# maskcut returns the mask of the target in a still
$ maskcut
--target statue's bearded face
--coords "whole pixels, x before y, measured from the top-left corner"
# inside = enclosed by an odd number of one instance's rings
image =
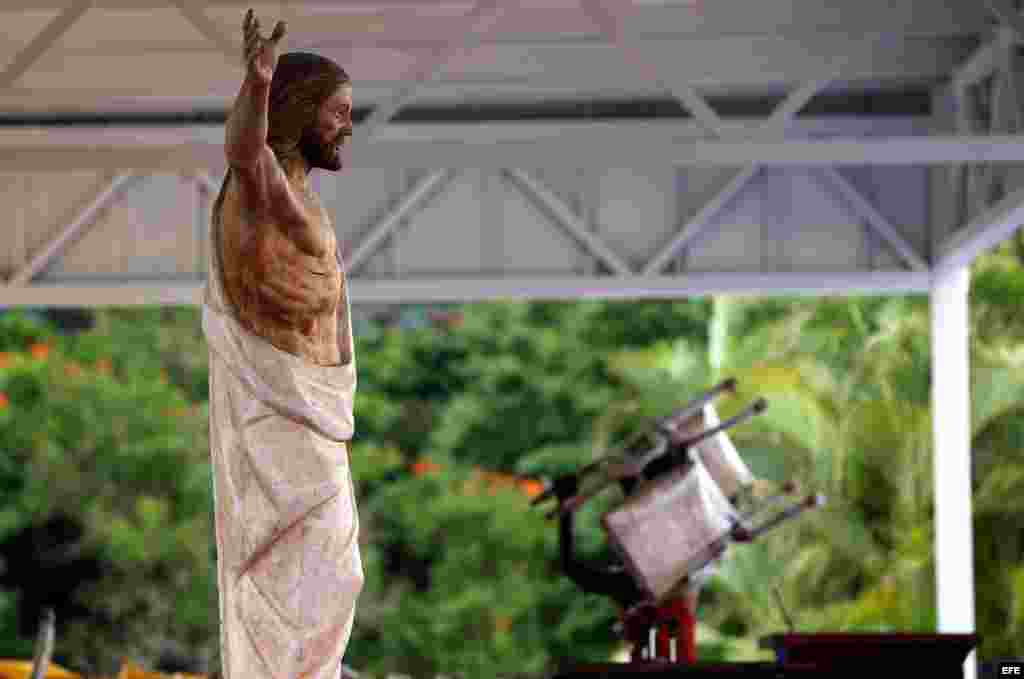
[[[346,84],[341,86],[321,104],[314,124],[303,131],[299,145],[299,149],[310,167],[334,171],[342,170],[341,148],[352,135],[352,85]]]

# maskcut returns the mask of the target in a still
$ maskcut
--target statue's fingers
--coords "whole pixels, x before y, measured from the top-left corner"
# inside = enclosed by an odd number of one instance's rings
[[[270,41],[276,45],[286,33],[286,23],[283,21],[278,21],[276,25],[270,38]]]

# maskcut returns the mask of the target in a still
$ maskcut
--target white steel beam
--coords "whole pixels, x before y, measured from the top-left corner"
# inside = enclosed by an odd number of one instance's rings
[[[882,295],[928,293],[931,282],[930,274],[915,272],[874,272],[747,273],[723,272],[698,272],[677,276],[575,276],[549,277],[504,275],[500,277],[478,276],[389,279],[365,279],[355,276],[349,281],[353,304],[389,304],[467,302],[507,299],[565,300],[588,299],[662,299],[721,294],[792,295]],[[205,283],[200,280],[178,281],[97,284],[83,283],[37,284],[13,287],[0,286],[0,307],[13,306],[79,307],[199,304]]]
[[[0,308],[25,306],[62,308],[69,307],[107,307],[159,305],[197,305],[201,303],[205,281],[176,281],[130,282],[34,284],[22,286],[0,286]]]
[[[479,145],[494,143],[543,142],[545,146],[562,143],[589,146],[620,139],[630,143],[661,142],[714,141],[701,127],[691,121],[658,119],[642,121],[570,121],[482,122],[470,124],[461,122],[421,123],[410,124],[392,123],[382,127],[376,135],[375,143],[414,142]],[[87,147],[98,150],[123,148],[133,143],[141,147],[156,147],[201,144],[223,144],[225,132],[224,124],[195,124],[197,125],[35,126],[0,127],[0,149]],[[803,119],[793,120],[795,137],[816,136],[842,139],[873,134],[880,137],[882,129],[890,130],[888,137],[912,137],[925,141],[932,124],[929,118],[917,118],[890,125],[890,121],[852,117]],[[726,122],[726,134],[732,139],[755,135],[764,123],[764,118],[746,119]]]
[[[444,188],[456,175],[452,171],[434,171],[421,178],[410,190],[405,193],[389,212],[373,225],[362,239],[354,248],[346,264],[348,271],[353,273],[375,253],[381,244],[392,232],[397,225],[421,206],[425,200]]]
[[[883,215],[861,194],[859,190],[836,170],[830,167],[819,168],[820,175],[829,180],[829,184],[841,195],[857,215],[867,223],[870,228],[874,231],[896,251],[908,266],[917,271],[928,271],[928,262],[918,254],[915,249],[899,232],[887,218]]]
[[[752,163],[783,166],[808,165],[915,165],[958,163],[1024,162],[1024,138],[1020,135],[961,135],[848,137],[714,140],[667,134],[656,126],[622,125],[618,129],[587,124],[560,125],[520,123],[501,126],[499,130],[490,125],[450,125],[443,135],[436,125],[434,138],[417,138],[416,125],[407,125],[411,132],[396,132],[394,140],[383,134],[368,146],[358,166],[372,168],[454,168],[563,167],[742,166]],[[140,172],[185,171],[215,167],[223,163],[223,126],[206,126],[205,132],[197,127],[161,128],[38,128],[0,129],[0,171],[48,171],[82,169],[132,169]]]
[[[0,75],[0,89],[7,89],[24,74],[66,31],[70,29],[89,8],[92,4],[92,0],[78,0],[67,7],[46,25],[41,32],[17,53]]]
[[[692,166],[737,166],[755,162],[780,166],[807,165],[913,165],[958,162],[1018,162],[1024,159],[1024,137],[1001,135],[913,137],[879,137],[864,139],[835,138],[827,139],[746,140],[728,141],[694,140],[675,141],[662,137],[660,141],[631,139],[628,134],[591,147],[582,146],[567,139],[549,141],[517,142],[498,140],[481,143],[395,142],[377,141],[363,164],[368,167],[468,167],[488,168],[554,166],[586,167],[591,165],[609,167]]]
[[[968,296],[969,292],[969,269],[964,265],[936,273],[931,292],[931,351],[935,557],[936,596],[939,633],[975,633],[974,550],[972,519],[972,457],[971,453]],[[965,665],[964,677],[974,677],[973,652]]]
[[[433,142],[477,144],[542,141],[546,144],[563,142],[586,147],[617,139],[628,139],[632,143],[654,142],[715,141],[716,137],[707,133],[703,126],[690,120],[654,119],[653,120],[615,121],[601,120],[567,121],[482,122],[470,124],[459,122],[388,124],[377,133],[375,142]],[[884,128],[890,130],[890,135],[909,136],[917,135],[922,138],[933,130],[931,118],[917,118],[899,122],[896,128],[888,121],[861,117],[823,118],[795,118],[792,122],[794,137],[815,136],[835,138],[878,136]],[[727,139],[736,141],[757,136],[765,123],[765,117],[723,120],[723,132]],[[17,138],[20,134],[10,134],[0,129],[0,147],[5,138]],[[761,141],[777,141],[762,137]]]
[[[556,195],[526,172],[506,169],[503,173],[522,193],[544,211],[548,212],[563,229],[616,274],[624,277],[632,274],[632,267],[616,253],[612,250],[595,234],[587,229],[586,224]]]
[[[954,233],[940,246],[935,265],[936,270],[953,270],[970,265],[976,257],[1005,240],[1024,223],[1024,189],[1019,189],[976,217],[968,224]]]
[[[83,234],[93,222],[99,213],[107,207],[118,195],[122,187],[132,176],[127,174],[115,176],[103,189],[99,191],[85,208],[77,214],[73,221],[68,224],[27,263],[14,273],[7,283],[7,287],[24,286],[34,277],[64,252],[68,245]]]

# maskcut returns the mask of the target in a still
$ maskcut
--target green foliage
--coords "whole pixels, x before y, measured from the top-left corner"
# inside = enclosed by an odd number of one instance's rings
[[[31,657],[34,645],[31,639],[19,637],[17,623],[18,593],[13,591],[0,590],[0,657],[4,658],[19,657]]]
[[[21,351],[34,344],[46,342],[52,340],[55,335],[55,327],[39,314],[26,312],[18,313],[0,313],[0,352]]]
[[[88,618],[62,617],[60,653],[78,667],[113,672],[124,655],[154,662],[168,639],[189,642],[197,652],[211,653],[216,627],[209,603],[215,582],[210,557],[210,483],[204,409],[191,406],[180,389],[143,371],[124,370],[122,375],[74,360],[57,348],[38,359],[19,351],[0,372],[0,389],[8,403],[0,414],[0,439],[5,447],[3,516],[0,544],[14,545],[13,536],[49,525],[56,518],[71,515],[81,535],[70,557],[56,553],[37,564],[41,578],[69,557],[82,565],[83,580],[71,593],[71,601],[50,601],[62,614],[83,607],[92,612]],[[99,579],[90,579],[85,574],[92,559],[104,564]],[[8,636],[12,651],[25,647],[29,640]],[[0,615],[10,616],[12,604],[0,600]],[[10,464],[17,465],[20,476],[12,484]],[[0,617],[0,626],[11,630],[11,617]],[[22,617],[38,615],[22,610]],[[22,556],[8,552],[8,559]]]
[[[457,460],[493,469],[512,470],[523,455],[538,447],[583,439],[593,419],[615,396],[614,387],[598,353],[578,350],[581,337],[570,334],[570,329],[534,324],[526,304],[471,307],[465,311],[464,341],[479,349],[447,369],[459,375],[464,386],[449,402],[429,434],[426,449],[443,451]]]
[[[103,356],[110,361],[114,377],[122,379],[146,379],[159,381],[164,379],[181,390],[184,396],[192,403],[201,403],[207,399],[208,383],[208,354],[202,334],[198,309],[184,307],[161,307],[157,308],[140,308],[110,309],[96,315],[95,327],[89,331],[64,338],[66,354],[72,359],[92,364]]]
[[[736,546],[702,595],[698,649],[702,660],[766,660],[755,639],[785,626],[770,589],[777,586],[802,631],[854,630],[931,631],[936,627],[932,519],[929,323],[927,299],[871,297],[555,303],[494,303],[448,309],[457,320],[402,329],[357,319],[358,385],[351,461],[359,505],[365,582],[346,663],[375,676],[397,671],[424,677],[440,672],[468,677],[539,673],[571,662],[605,660],[622,649],[611,628],[617,613],[609,600],[581,593],[558,569],[556,524],[544,520],[514,477],[552,477],[573,470],[722,376],[738,376],[742,393],[719,408],[726,418],[756,395],[768,398],[769,411],[732,434],[737,447],[759,478],[789,480],[826,493],[830,504],[750,545]],[[70,510],[83,532],[72,548],[102,565],[96,577],[81,576],[59,637],[65,665],[101,670],[125,655],[149,665],[169,646],[184,648],[202,666],[217,654],[217,617],[206,416],[207,353],[196,308],[98,311],[95,329],[66,338],[38,316],[0,314],[0,389],[9,401],[0,421],[0,549]],[[979,263],[972,288],[972,420],[974,454],[977,615],[982,657],[1024,655],[1024,456],[1024,355],[1015,288],[1022,285],[1016,255],[1002,251]],[[598,519],[617,499],[609,492],[584,506],[577,523],[577,552],[597,564],[613,558]],[[0,588],[0,656],[29,654],[32,642],[19,631],[16,612],[28,605],[24,593]]]
[[[400,671],[423,677],[439,671],[475,676],[538,672],[561,661],[605,659],[618,643],[611,630],[616,616],[610,601],[582,594],[558,571],[556,527],[528,506],[528,498],[512,486],[491,491],[476,470],[537,477],[558,475],[590,460],[604,441],[591,437],[590,428],[629,386],[611,372],[602,352],[594,350],[589,342],[602,332],[614,342],[630,318],[619,309],[611,313],[600,305],[496,304],[464,308],[458,328],[445,330],[422,328],[400,333],[374,329],[359,338],[360,385],[357,400],[358,443],[353,447],[353,468],[359,494],[367,579],[348,656],[354,665],[378,673]],[[591,558],[609,558],[594,511],[601,510],[597,503],[583,512],[577,536],[577,550]],[[401,464],[424,457],[441,466],[435,473],[416,477]],[[660,322],[684,325],[662,310]]]

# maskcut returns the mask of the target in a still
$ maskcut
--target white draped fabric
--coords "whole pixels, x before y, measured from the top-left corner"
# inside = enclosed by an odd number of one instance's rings
[[[279,349],[240,326],[225,301],[220,264],[218,220],[214,218],[210,236],[209,276],[203,302],[203,328],[210,351],[210,442],[213,467],[223,676],[227,679],[338,679],[364,577],[358,543],[358,517],[346,446],[353,433],[353,401],[357,380],[350,322],[338,324],[349,332],[339,334],[339,343],[348,342],[340,354],[354,359],[342,366],[320,367]],[[343,279],[340,313],[349,314],[347,282]]]

